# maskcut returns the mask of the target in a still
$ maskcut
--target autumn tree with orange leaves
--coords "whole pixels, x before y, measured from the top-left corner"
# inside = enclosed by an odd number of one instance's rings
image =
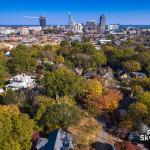
[[[83,101],[87,109],[90,109],[91,112],[91,109],[94,109],[92,113],[98,113],[102,111],[111,111],[117,108],[119,104],[119,102],[123,97],[122,93],[118,90],[114,89],[111,89],[109,90],[105,93],[100,96],[99,96],[95,98],[88,99],[84,99]]]

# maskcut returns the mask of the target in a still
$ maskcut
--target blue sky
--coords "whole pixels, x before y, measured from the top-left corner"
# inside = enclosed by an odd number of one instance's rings
[[[107,24],[113,23],[126,24],[150,24],[150,0],[2,0],[0,3],[0,24],[38,24],[38,20],[26,19],[25,20],[24,16],[33,16],[46,15],[48,24],[67,24],[68,20],[68,12],[70,11],[73,16],[75,21],[77,22],[81,22],[85,23],[88,20],[94,19],[94,20],[98,21],[99,17],[101,14],[105,14],[107,18]]]

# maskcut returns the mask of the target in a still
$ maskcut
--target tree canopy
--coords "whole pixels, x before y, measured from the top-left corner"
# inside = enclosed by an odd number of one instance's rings
[[[23,46],[20,46],[12,50],[12,54],[10,60],[8,64],[10,71],[13,74],[22,73],[26,73],[34,71],[36,66],[36,60],[33,56],[32,58],[31,52],[27,47]]]
[[[102,85],[98,80],[94,79],[88,79],[90,80],[85,80],[83,84],[83,86],[82,93],[84,97],[88,99],[93,98],[95,98],[101,95],[102,93]]]
[[[3,52],[0,51],[0,87],[3,86],[3,85],[6,81],[9,75],[7,64],[7,60],[3,53]]]
[[[22,113],[20,113],[17,107],[18,106],[10,105],[7,106],[0,106],[0,149],[3,150],[29,150],[31,147],[31,140],[33,132],[34,124],[33,120],[29,119],[30,118],[26,115]]]
[[[41,126],[46,129],[49,130],[60,128],[67,128],[69,125],[77,123],[81,118],[82,114],[81,110],[75,106],[71,106],[67,104],[63,103],[59,104],[55,104],[51,106],[47,107],[47,108],[40,121],[39,121]]]
[[[123,65],[125,69],[129,72],[131,72],[140,71],[141,69],[141,64],[139,62],[130,60],[131,61],[126,61]]]
[[[117,108],[119,104],[119,102],[122,98],[123,95],[122,94],[120,91],[113,89],[112,90],[108,90],[108,91],[104,93],[100,96],[93,98],[88,99],[84,99],[82,100],[84,103],[86,109],[91,113],[93,114],[91,115],[94,115],[103,111],[110,111],[110,112]]]
[[[48,72],[45,76],[41,81],[41,84],[45,87],[48,95],[53,98],[64,96],[70,96],[74,97],[75,96],[81,92],[82,84],[82,78],[77,76],[76,74],[69,70],[65,68],[61,68],[53,72],[49,73]]]
[[[141,102],[147,106],[150,111],[150,92],[144,92],[138,97],[138,101]]]

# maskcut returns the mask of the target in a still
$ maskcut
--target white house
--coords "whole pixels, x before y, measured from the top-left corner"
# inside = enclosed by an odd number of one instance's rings
[[[9,84],[5,86],[6,90],[10,89],[14,91],[14,90],[25,89],[23,88],[28,88],[34,85],[35,81],[35,80],[30,77],[30,76],[23,74],[19,74],[21,75],[17,75],[13,77],[9,80],[11,82]]]
[[[0,88],[0,95],[4,93],[5,91],[4,90]]]
[[[110,40],[105,39],[101,39],[99,40],[101,44],[107,44],[113,42]]]
[[[81,36],[79,35],[75,35],[70,37],[72,41],[81,41]]]

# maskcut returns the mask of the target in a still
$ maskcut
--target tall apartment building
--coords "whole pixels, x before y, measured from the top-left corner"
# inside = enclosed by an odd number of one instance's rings
[[[100,17],[99,28],[99,33],[104,33],[106,29],[106,16],[105,15],[101,15]]]
[[[42,29],[46,27],[46,17],[44,16],[40,16],[39,18],[39,22]]]
[[[91,30],[95,31],[93,30],[97,30],[96,20],[95,22],[95,20],[91,20],[86,22],[85,30],[91,31]]]

